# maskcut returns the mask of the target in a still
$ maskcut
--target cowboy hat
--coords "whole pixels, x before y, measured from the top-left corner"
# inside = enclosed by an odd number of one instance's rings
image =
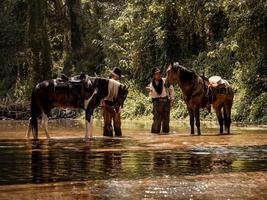
[[[114,67],[112,71],[110,71],[112,75],[116,76],[120,78],[123,78],[125,76],[121,74],[121,69],[117,67]]]
[[[151,77],[153,77],[153,75],[157,73],[161,73],[161,70],[159,68],[155,67],[154,67],[151,72]]]

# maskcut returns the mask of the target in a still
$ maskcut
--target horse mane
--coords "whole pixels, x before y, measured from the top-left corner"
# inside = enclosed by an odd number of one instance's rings
[[[180,72],[180,78],[182,82],[185,82],[194,80],[197,76],[197,75],[194,71],[187,68],[183,66],[179,65],[179,63],[174,63],[173,67],[174,67],[175,70],[179,70]]]

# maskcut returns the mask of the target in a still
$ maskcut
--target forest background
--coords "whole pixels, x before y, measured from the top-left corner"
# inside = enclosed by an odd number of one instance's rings
[[[182,65],[206,76],[219,75],[226,79],[233,85],[235,96],[232,114],[234,121],[239,121],[263,123],[267,123],[267,0],[118,0],[0,0],[0,98],[8,97],[14,101],[26,101],[30,99],[31,91],[35,84],[43,80],[54,78],[63,73],[69,76],[83,72],[93,76],[97,75],[107,77],[112,67],[121,67],[125,76],[123,82],[131,86],[127,100],[121,116],[130,119],[150,116],[152,104],[144,88],[150,81],[150,72],[153,67],[158,67],[165,72],[169,62],[177,61]],[[188,116],[179,88],[176,85],[176,103],[172,110],[172,118],[184,118]],[[207,112],[203,111],[201,117],[208,117]]]

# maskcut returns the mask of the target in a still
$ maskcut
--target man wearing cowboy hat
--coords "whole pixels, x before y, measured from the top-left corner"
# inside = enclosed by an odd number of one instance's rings
[[[113,132],[112,121],[113,121],[115,136],[120,136],[122,135],[121,130],[121,124],[120,109],[119,111],[115,111],[114,103],[112,100],[108,99],[104,99],[103,103],[102,101],[103,112],[104,122],[104,126],[103,135],[106,136],[113,136]],[[121,81],[119,80],[124,77],[121,73],[121,69],[117,67],[115,67],[111,72],[110,70],[110,74],[109,78],[117,81]]]
[[[117,67],[113,68],[113,70],[110,70],[110,74],[111,73],[109,78],[119,81],[120,81],[120,79],[124,77],[121,73],[121,69]]]
[[[152,82],[145,88],[149,91],[149,95],[152,99],[153,105],[153,122],[151,130],[151,133],[160,133],[161,129],[161,123],[162,125],[162,132],[165,133],[169,133],[170,110],[171,105],[174,99],[174,89],[172,85],[168,88],[166,86],[165,82],[165,78],[161,78],[161,72],[158,68],[154,67],[151,74]]]

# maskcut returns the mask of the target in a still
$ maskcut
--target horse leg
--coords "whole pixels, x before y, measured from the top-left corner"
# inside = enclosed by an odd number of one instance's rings
[[[223,119],[224,125],[224,129],[227,133],[228,127],[228,118],[227,117],[225,105],[223,107]]]
[[[93,116],[90,117],[90,122],[88,122],[87,118],[85,122],[86,123],[85,138],[86,142],[88,139],[92,139],[93,137]]]
[[[189,109],[190,123],[191,131],[191,135],[195,134],[194,133],[194,114],[193,110]]]
[[[225,124],[225,129],[228,135],[229,134],[230,134],[231,117],[231,105],[225,104],[224,107],[224,114],[225,122],[228,122],[226,123]]]
[[[199,109],[196,109],[194,113],[195,113],[195,117],[196,121],[195,124],[196,122],[197,132],[198,130],[198,135],[201,135],[200,126],[200,113]]]
[[[48,131],[48,118],[47,114],[43,113],[42,114],[42,126],[44,127],[45,131],[45,132],[47,139],[51,139],[50,138]]]
[[[30,117],[28,127],[26,133],[26,138],[29,139],[31,130],[31,119]]]
[[[221,111],[221,107],[218,107],[215,109],[216,113],[220,128],[220,134],[224,133],[223,132],[223,119]]]

